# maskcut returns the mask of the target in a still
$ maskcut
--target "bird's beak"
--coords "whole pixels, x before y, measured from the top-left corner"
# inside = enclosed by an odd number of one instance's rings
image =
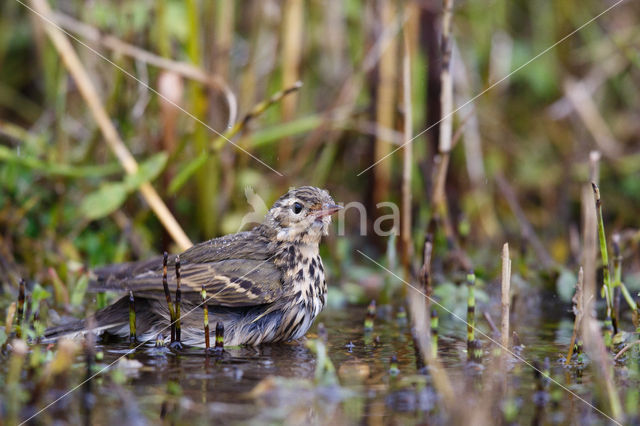
[[[316,217],[322,217],[331,215],[344,208],[343,207],[343,206],[332,204],[327,203],[322,206],[322,209],[317,211],[316,213]]]

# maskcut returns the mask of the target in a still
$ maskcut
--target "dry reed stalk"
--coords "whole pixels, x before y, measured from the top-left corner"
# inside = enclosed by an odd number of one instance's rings
[[[457,403],[451,382],[439,358],[432,356],[430,337],[430,315],[426,304],[423,300],[424,294],[419,293],[418,291],[412,290],[408,296],[408,304],[411,317],[411,324],[413,324],[415,341],[419,350],[420,355],[425,362],[430,367],[429,372],[433,380],[434,387],[442,398],[447,412],[453,415],[457,409]]]
[[[584,309],[580,332],[584,343],[585,351],[591,360],[596,373],[595,378],[599,382],[600,388],[605,390],[610,403],[612,415],[618,421],[622,421],[622,409],[619,398],[614,386],[609,363],[610,362],[600,328],[593,316],[594,312],[593,304],[596,296],[596,263],[598,244],[598,229],[596,207],[593,201],[593,190],[590,184],[585,183],[582,190],[583,234],[583,245],[582,262],[584,270],[584,285],[582,301]],[[600,155],[597,151],[591,151],[589,158],[590,182],[598,182],[598,170]]]
[[[600,385],[599,388],[605,392],[609,402],[612,417],[621,424],[624,420],[624,413],[618,392],[613,381],[613,374],[611,360],[601,333],[599,324],[588,312],[581,324],[583,324],[581,332],[583,337],[585,350],[591,361],[595,371],[595,376]]]
[[[501,314],[501,342],[503,349],[508,350],[509,348],[509,331],[510,297],[511,261],[509,257],[509,246],[506,242],[503,247],[502,254],[501,295],[501,305],[502,309]]]
[[[438,149],[438,155],[434,157],[434,178],[432,200],[434,215],[438,217],[441,222],[448,241],[456,246],[453,229],[449,216],[445,191],[446,179],[450,158],[450,152],[452,147],[453,107],[453,84],[451,72],[451,57],[452,47],[451,32],[453,5],[453,0],[444,0],[443,4],[442,25],[441,56],[440,91],[440,113]]]
[[[296,83],[300,78],[300,65],[304,38],[303,25],[305,21],[304,16],[304,4],[303,0],[286,0],[284,6],[284,13],[282,26],[283,30],[282,36],[282,83],[284,87],[288,87]],[[294,94],[282,100],[282,122],[289,122],[295,115],[298,102],[298,96]],[[289,138],[284,138],[279,145],[279,161],[282,166],[289,162],[292,152],[292,145],[293,141]]]
[[[453,110],[453,85],[451,73],[451,53],[452,49],[451,34],[453,0],[444,0],[443,4],[442,27],[441,55],[440,94],[440,108],[441,114],[439,126],[439,132],[438,151],[441,158],[435,173],[435,177],[433,193],[433,203],[437,211],[441,214],[443,219],[446,212],[445,197],[445,184],[449,161],[449,156],[452,144],[453,115],[449,113]]]
[[[581,257],[581,263],[584,269],[584,284],[583,301],[584,311],[586,315],[591,315],[593,309],[592,305],[595,299],[590,299],[591,296],[596,294],[596,267],[595,269],[597,254],[597,220],[595,208],[593,201],[593,190],[590,184],[584,184],[582,190],[581,196],[582,210],[582,227],[583,245]],[[600,155],[598,151],[592,151],[589,156],[589,181],[598,183],[599,178],[599,165]]]
[[[45,22],[43,26],[48,35],[70,73],[73,77],[81,94],[95,119],[104,137],[106,143],[116,156],[128,174],[135,174],[138,169],[138,164],[120,137],[109,117],[87,72],[82,65],[73,47],[65,34],[58,28]],[[146,182],[139,187],[140,192],[160,221],[174,240],[181,250],[186,250],[193,245],[153,187],[150,183]],[[31,0],[32,7],[44,20],[51,19],[51,10],[46,0]]]
[[[398,53],[397,48],[397,43],[390,43],[386,50],[382,53],[378,68],[378,75],[376,99],[376,122],[383,127],[394,128],[396,104],[397,98],[396,90]],[[386,201],[389,197],[392,163],[390,159],[379,163],[374,171],[374,199],[375,203]],[[383,32],[392,27],[395,23],[397,12],[393,2],[384,1],[379,3],[381,27]],[[386,157],[391,152],[392,144],[381,136],[377,134],[374,147],[374,161],[379,161]]]
[[[582,318],[585,312],[583,302],[584,272],[582,267],[580,267],[577,281],[575,294],[572,300],[574,305],[573,308],[573,312],[575,316],[573,331],[569,347],[569,350],[565,361],[565,365],[569,365],[571,361],[576,343],[578,332],[581,326]]]
[[[411,173],[413,162],[413,146],[410,142],[412,135],[412,113],[411,90],[411,64],[409,40],[406,29],[404,35],[403,76],[404,130],[405,143],[403,147],[402,197],[402,224],[401,231],[402,253],[402,262],[404,270],[404,279],[408,280],[410,276],[410,264],[413,257],[411,227],[411,206],[412,202],[411,183]]]
[[[177,122],[180,111],[176,105],[181,106],[184,93],[184,83],[182,78],[179,74],[169,71],[162,71],[158,77],[158,92],[163,95],[159,100],[160,111],[162,119],[162,148],[169,154],[173,154],[176,148]],[[171,177],[170,173],[166,173],[164,177],[167,185]]]

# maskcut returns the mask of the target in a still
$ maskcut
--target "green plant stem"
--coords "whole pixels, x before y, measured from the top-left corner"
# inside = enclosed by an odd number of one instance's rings
[[[592,181],[592,186],[594,194],[598,226],[598,231],[601,255],[603,266],[603,274],[604,290],[607,307],[607,315],[611,316],[613,309],[613,287],[611,283],[607,245],[602,212],[602,205],[598,186]]]
[[[209,350],[210,346],[209,320],[208,315],[208,307],[206,303],[207,295],[206,289],[203,285],[201,292],[204,319],[203,321],[204,325],[205,343],[205,350]]]
[[[438,330],[439,320],[438,315],[436,310],[434,309],[431,313],[431,355],[432,359],[437,358],[438,346]]]
[[[177,285],[176,291],[175,312],[175,333],[176,341],[179,342],[181,341],[181,323],[180,325],[181,315],[180,311],[181,309],[181,287],[180,264],[180,258],[178,254],[175,261],[175,269]]]
[[[162,282],[166,300],[168,308],[170,314],[171,342],[172,344],[175,340],[175,314],[168,285],[167,278],[167,271],[168,253],[165,251],[163,255],[163,273]]]
[[[132,290],[129,293],[129,318],[130,338],[130,342],[136,342],[136,322],[135,305],[135,301]]]

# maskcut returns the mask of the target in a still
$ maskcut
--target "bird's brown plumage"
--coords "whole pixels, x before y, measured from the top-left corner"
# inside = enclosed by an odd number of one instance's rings
[[[204,341],[202,326],[202,309],[194,309],[201,302],[200,293],[203,286],[207,291],[209,315],[213,323],[220,321],[224,323],[226,342],[230,344],[254,344],[295,338],[304,334],[324,305],[326,297],[326,285],[322,263],[318,251],[319,240],[327,231],[331,215],[337,208],[327,191],[312,187],[301,187],[290,191],[278,199],[265,218],[264,223],[251,230],[214,239],[198,244],[180,254],[183,313],[182,325],[186,343],[200,346]],[[92,273],[90,291],[133,292],[136,302],[136,313],[140,310],[144,319],[137,327],[143,338],[150,339],[167,327],[169,318],[162,283],[162,257],[157,257],[146,261],[118,264],[95,269]],[[121,335],[128,334],[127,318],[128,306],[122,300],[95,315],[95,322],[98,329]],[[54,338],[60,335],[85,331],[83,323],[79,322],[47,330],[46,336]],[[170,272],[167,277],[170,290],[175,291],[177,278]],[[176,259],[175,255],[168,257],[169,271],[173,271]]]

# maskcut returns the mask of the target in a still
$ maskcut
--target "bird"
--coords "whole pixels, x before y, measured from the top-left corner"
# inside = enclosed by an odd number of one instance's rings
[[[195,245],[178,255],[171,255],[166,258],[168,271],[172,271],[178,259],[180,264],[181,314],[181,342],[188,346],[204,347],[205,339],[203,323],[205,306],[211,323],[224,325],[224,346],[255,345],[293,340],[304,336],[327,302],[327,286],[324,268],[319,252],[320,239],[328,234],[333,214],[341,209],[326,190],[311,186],[303,186],[291,189],[277,200],[269,210],[261,223],[250,230],[215,238]],[[45,341],[85,334],[89,331],[125,337],[130,333],[129,319],[130,293],[134,300],[136,338],[140,341],[155,341],[160,334],[167,336],[171,320],[163,285],[163,260],[162,256],[143,261],[115,264],[94,269],[90,274],[89,292],[113,291],[125,294],[120,299],[85,319],[76,320],[47,329],[44,334]],[[169,289],[174,292],[178,283],[174,273],[166,275]],[[208,297],[203,306],[201,293],[204,288]]]

